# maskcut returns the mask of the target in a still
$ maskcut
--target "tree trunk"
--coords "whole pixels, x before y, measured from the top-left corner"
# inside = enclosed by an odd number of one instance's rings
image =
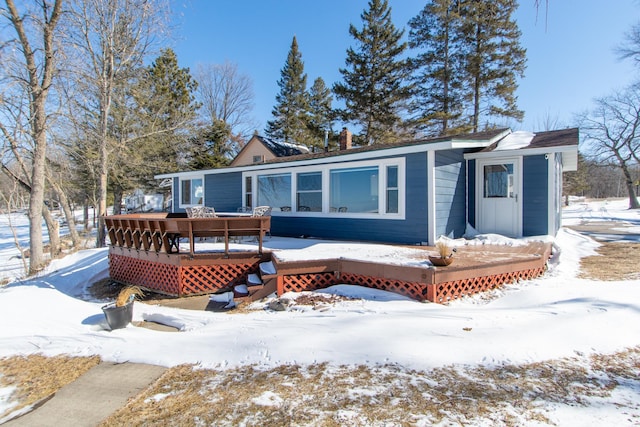
[[[116,185],[113,191],[114,201],[113,209],[113,213],[114,215],[118,215],[122,213],[122,207],[123,189],[118,185]]]
[[[59,231],[59,224],[57,220],[52,216],[50,211],[44,204],[42,210],[42,215],[47,226],[49,238],[49,251],[52,259],[56,258],[60,255],[61,249],[61,245]]]
[[[73,209],[64,191],[58,191],[59,189],[55,188],[66,219],[68,225],[69,233],[74,248],[79,248],[80,244],[80,237],[78,232],[76,228],[75,219],[75,214]]]
[[[621,168],[625,178],[625,186],[626,186],[629,198],[629,209],[640,209],[640,205],[634,191],[633,185],[633,181],[629,170],[626,163],[621,163]]]

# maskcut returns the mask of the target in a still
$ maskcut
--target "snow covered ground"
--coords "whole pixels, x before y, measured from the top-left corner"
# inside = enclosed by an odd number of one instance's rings
[[[562,229],[554,240],[561,253],[550,271],[541,278],[508,286],[492,293],[491,298],[475,296],[444,305],[416,302],[395,294],[353,286],[336,286],[324,291],[356,298],[326,306],[323,310],[294,310],[279,312],[264,310],[233,314],[182,310],[135,302],[134,320],[157,321],[180,328],[178,333],[161,332],[132,326],[109,332],[101,310],[104,301],[90,301],[85,288],[97,280],[108,276],[107,249],[85,250],[55,261],[38,278],[19,280],[22,266],[16,251],[6,217],[0,219],[0,277],[11,277],[12,283],[0,288],[0,357],[30,353],[85,355],[99,354],[104,360],[140,362],[170,366],[186,363],[221,369],[250,364],[267,368],[289,363],[376,364],[394,363],[408,368],[427,369],[453,364],[467,365],[534,362],[555,358],[613,352],[640,345],[640,280],[604,282],[576,278],[580,258],[593,254],[598,244],[589,238],[568,229]],[[264,244],[293,259],[315,255],[319,258],[341,254],[349,257],[415,263],[410,251],[384,246],[315,241],[310,239],[286,239],[273,237]],[[576,203],[564,210],[565,226],[596,221],[618,221],[630,233],[640,234],[640,212],[627,210],[627,201]],[[614,400],[595,402],[586,418],[576,418],[577,409],[555,408],[557,419],[564,425],[589,425],[579,421],[624,421],[613,418]],[[17,214],[10,217],[23,242],[28,236],[26,216]],[[640,400],[640,390],[633,387],[620,391],[623,399]],[[481,236],[476,243],[488,240],[509,244],[518,244],[505,238]],[[9,392],[0,388],[0,414],[3,410],[3,396]]]

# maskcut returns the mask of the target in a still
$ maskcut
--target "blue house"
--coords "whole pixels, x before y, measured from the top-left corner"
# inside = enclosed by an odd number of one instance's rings
[[[461,237],[469,224],[481,233],[497,233],[513,237],[537,235],[554,235],[560,227],[562,197],[562,172],[577,170],[578,128],[534,133],[500,129],[469,134],[350,148],[350,137],[342,140],[340,150],[272,158],[261,163],[215,169],[158,175],[158,179],[172,178],[173,210],[178,212],[195,205],[213,206],[217,212],[236,212],[240,207],[247,208],[263,205],[272,206],[271,234],[282,236],[310,236],[319,238],[358,240],[404,244],[433,244],[440,235]]]

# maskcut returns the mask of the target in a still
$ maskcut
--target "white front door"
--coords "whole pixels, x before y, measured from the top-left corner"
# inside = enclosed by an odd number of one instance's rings
[[[494,233],[516,238],[521,235],[520,188],[520,169],[518,159],[513,159],[489,160],[478,161],[476,194],[478,202],[477,219],[476,227],[480,233]]]

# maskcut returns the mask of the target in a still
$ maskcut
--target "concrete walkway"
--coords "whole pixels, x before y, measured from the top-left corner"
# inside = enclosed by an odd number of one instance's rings
[[[8,422],[3,425],[10,427],[25,426],[54,426],[58,427],[73,426],[96,426],[110,415],[121,408],[127,403],[128,399],[137,395],[151,384],[165,372],[165,367],[144,364],[103,362],[91,369],[75,381],[63,387],[50,399],[29,413]]]

